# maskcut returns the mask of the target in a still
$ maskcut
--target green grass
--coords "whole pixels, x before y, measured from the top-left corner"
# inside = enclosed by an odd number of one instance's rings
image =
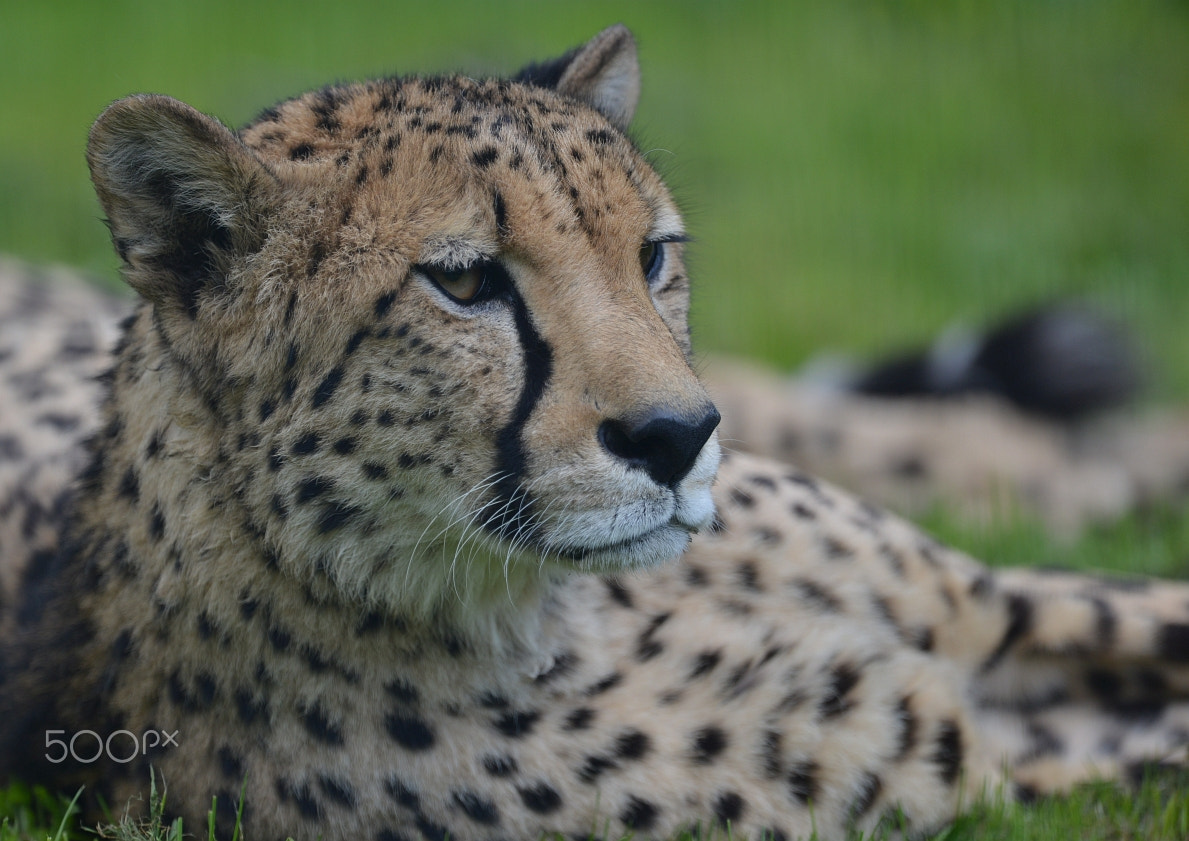
[[[1189,771],[1146,779],[1134,794],[1106,784],[1087,785],[1068,797],[1044,799],[1025,808],[1003,806],[1001,802],[980,803],[943,831],[921,841],[1041,841],[1076,838],[1080,841],[1185,841],[1189,834]],[[180,819],[171,822],[163,816],[168,794],[152,786],[149,815],[141,821],[126,819],[87,829],[70,828],[73,802],[17,785],[0,794],[0,809],[13,816],[0,821],[0,841],[93,841],[97,838],[115,841],[180,841],[184,838],[211,841],[244,841],[237,823],[231,837],[217,837],[213,824],[213,807],[208,825],[189,832]],[[729,833],[714,830],[698,839],[686,833],[672,841],[731,841]],[[890,841],[894,836],[894,825],[870,835],[856,835],[849,841]]]
[[[271,102],[322,82],[395,72],[508,70],[574,45],[613,21],[626,21],[638,35],[646,81],[635,136],[683,201],[694,236],[695,336],[699,349],[737,353],[792,367],[823,348],[865,353],[930,336],[955,318],[975,323],[1008,308],[1058,295],[1086,295],[1132,322],[1153,365],[1150,402],[1189,401],[1189,5],[1171,0],[996,0],[732,3],[689,0],[558,3],[291,2],[283,7],[228,0],[199,4],[180,0],[36,3],[0,2],[0,252],[85,267],[116,284],[115,263],[87,179],[82,153],[89,123],[108,102],[133,91],[167,92],[237,125]],[[925,520],[941,537],[993,562],[1061,565],[1180,576],[1189,575],[1189,521],[1181,511],[1149,512],[1060,546],[1027,522],[990,532],[972,529],[941,510]],[[986,808],[954,825],[945,841],[997,838],[1189,838],[1189,797],[1183,784],[1155,783],[1134,796],[1104,786],[1014,812]],[[16,785],[0,792],[0,840],[56,838],[66,804]],[[159,825],[140,838],[168,838],[169,826]]]

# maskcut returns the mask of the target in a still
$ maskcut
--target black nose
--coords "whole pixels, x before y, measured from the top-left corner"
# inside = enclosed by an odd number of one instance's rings
[[[638,421],[606,420],[599,427],[598,434],[600,442],[607,451],[633,467],[645,470],[652,479],[659,484],[673,486],[689,472],[702,448],[720,421],[720,416],[714,405],[709,405],[691,416],[663,408],[653,410]]]

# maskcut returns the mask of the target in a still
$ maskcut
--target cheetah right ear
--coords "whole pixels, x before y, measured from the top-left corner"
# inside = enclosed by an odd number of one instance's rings
[[[229,274],[238,259],[258,249],[265,238],[267,221],[278,194],[275,178],[223,124],[170,97],[140,94],[115,102],[101,115],[91,129],[87,151],[92,180],[109,225],[116,250],[125,264],[125,278],[142,295],[160,307],[180,308],[191,318],[196,317],[204,294],[226,289]]]
[[[515,77],[515,81],[554,88],[560,93],[586,103],[600,112],[621,131],[626,130],[634,114],[640,94],[640,73],[634,36],[625,25],[616,24],[600,32],[584,45],[554,60],[528,66]]]

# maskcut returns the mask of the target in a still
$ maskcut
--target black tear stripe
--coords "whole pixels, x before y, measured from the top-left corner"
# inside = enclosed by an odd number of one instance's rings
[[[511,420],[499,432],[496,439],[498,455],[497,468],[500,478],[495,485],[495,497],[486,505],[482,515],[485,528],[504,539],[520,542],[532,542],[539,531],[539,524],[531,522],[533,502],[521,484],[527,461],[527,452],[522,436],[523,428],[544,393],[552,374],[552,350],[533,325],[525,302],[511,283],[507,293],[512,308],[519,341],[524,357],[524,384]]]

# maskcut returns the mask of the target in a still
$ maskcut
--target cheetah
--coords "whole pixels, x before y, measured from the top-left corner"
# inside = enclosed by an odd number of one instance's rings
[[[0,474],[3,599],[0,620],[0,774],[86,790],[110,804],[136,804],[153,771],[169,786],[168,809],[199,825],[215,798],[217,831],[229,834],[242,787],[246,837],[407,839],[668,836],[690,828],[764,839],[838,838],[885,823],[917,833],[942,826],[973,799],[1059,790],[1091,776],[1119,776],[1138,762],[1181,760],[1189,734],[1189,585],[988,570],[893,515],[787,465],[720,449],[717,410],[692,370],[682,214],[626,133],[640,92],[636,46],[628,29],[615,25],[559,59],[530,66],[512,79],[396,78],[327,87],[274,106],[238,133],[167,96],[134,96],[109,106],[92,128],[86,157],[126,280],[140,298],[107,356],[108,308],[95,294],[5,281],[0,306],[6,372]]]

